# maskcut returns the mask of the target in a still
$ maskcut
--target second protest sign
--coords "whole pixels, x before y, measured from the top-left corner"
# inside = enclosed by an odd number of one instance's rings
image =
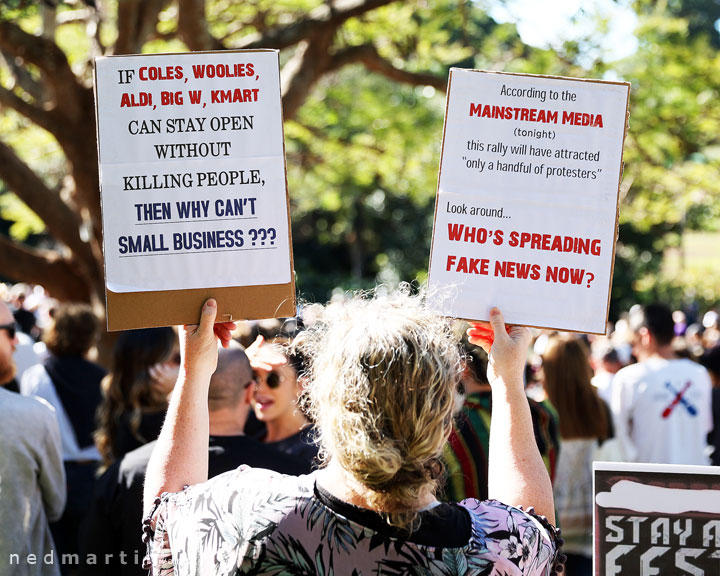
[[[490,306],[500,306],[508,323],[594,333],[605,333],[617,227],[617,205],[630,84],[453,69],[450,74],[429,278],[437,306],[448,316],[486,321]]]
[[[294,289],[277,51],[271,50],[111,57],[96,60],[96,93],[108,316],[110,329],[189,322],[196,318],[196,306],[187,309],[188,295],[197,304],[209,295],[208,289],[253,287],[257,289],[228,293],[220,300],[220,319],[274,316],[294,311]],[[138,307],[145,308],[132,319],[127,319]]]

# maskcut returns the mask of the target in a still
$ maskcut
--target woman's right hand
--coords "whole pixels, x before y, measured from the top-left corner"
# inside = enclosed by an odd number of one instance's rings
[[[483,348],[488,354],[488,378],[491,384],[500,379],[507,384],[515,382],[523,383],[524,377],[524,372],[528,346],[531,338],[530,332],[527,328],[520,326],[506,326],[502,314],[498,308],[492,308],[490,312],[490,323],[472,323],[467,332],[470,342]]]
[[[213,299],[209,299],[203,305],[199,325],[186,325],[180,331],[180,344],[183,370],[188,374],[212,375],[216,369],[218,353],[218,337],[223,347],[227,347],[231,339],[231,333],[236,327],[235,322],[224,322],[215,324],[217,312],[217,302]]]
[[[543,460],[540,455],[533,431],[533,423],[529,405],[523,386],[525,361],[531,333],[527,328],[518,326],[506,327],[501,313],[496,307],[490,311],[490,325],[483,323],[473,324],[468,331],[470,342],[480,346],[488,353],[488,378],[493,390],[492,415],[489,444],[488,497],[513,506],[534,507],[537,513],[545,516],[554,524],[554,508],[551,482]]]

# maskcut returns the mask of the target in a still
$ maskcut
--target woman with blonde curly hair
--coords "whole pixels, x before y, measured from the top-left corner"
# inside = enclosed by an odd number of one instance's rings
[[[207,412],[204,401],[216,362],[216,336],[212,333],[218,305],[211,299],[204,305],[199,326],[187,327],[180,338],[184,345],[183,369],[148,470],[144,494],[149,516],[144,527],[149,545],[146,561],[155,574],[550,574],[557,556],[557,534],[548,521],[513,506],[533,506],[552,520],[554,514],[550,482],[534,440],[529,411],[521,383],[529,334],[525,328],[511,328],[507,333],[498,310],[492,311],[492,328],[476,325],[471,329],[471,340],[490,350],[489,377],[493,388],[493,431],[491,437],[490,495],[498,500],[467,500],[459,504],[439,503],[435,495],[442,473],[440,454],[451,428],[455,391],[461,365],[458,347],[448,321],[427,310],[420,297],[400,292],[390,296],[356,297],[312,312],[314,319],[300,345],[312,363],[307,384],[308,408],[317,425],[324,467],[308,476],[286,476],[245,466],[207,482]],[[231,323],[215,324],[215,333],[224,344],[230,337]]]

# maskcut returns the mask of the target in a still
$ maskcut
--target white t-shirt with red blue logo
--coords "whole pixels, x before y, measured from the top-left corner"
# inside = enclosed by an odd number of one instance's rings
[[[703,465],[709,464],[709,450],[707,446],[707,435],[713,427],[711,405],[711,381],[705,368],[687,359],[675,359],[651,358],[645,361],[623,368],[614,376],[611,406],[615,422],[615,433],[627,461],[654,463]]]

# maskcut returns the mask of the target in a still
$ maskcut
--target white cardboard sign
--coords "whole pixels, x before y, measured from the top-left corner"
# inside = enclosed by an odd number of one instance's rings
[[[118,293],[284,284],[291,283],[291,255],[278,56],[274,50],[228,52],[107,57],[96,59],[96,93],[106,281],[108,290]]]
[[[592,333],[605,333],[617,229],[618,194],[629,92],[628,83],[607,82],[453,69],[450,76],[429,275],[429,282],[438,310],[449,316],[475,320],[488,320],[490,307],[499,306],[508,323]]]

